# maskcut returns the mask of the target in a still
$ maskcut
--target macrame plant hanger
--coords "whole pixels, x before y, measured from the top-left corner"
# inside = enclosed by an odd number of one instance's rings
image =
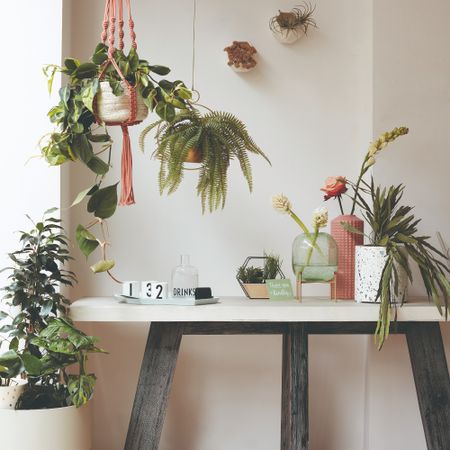
[[[132,160],[131,145],[128,127],[142,122],[137,119],[137,96],[136,87],[131,85],[124,76],[118,64],[114,58],[115,48],[116,16],[116,0],[106,0],[101,39],[104,45],[108,45],[108,58],[103,65],[99,78],[101,82],[104,78],[105,72],[109,65],[112,65],[121,79],[130,100],[130,114],[127,120],[122,122],[103,122],[107,125],[116,126],[121,126],[123,136],[123,140],[121,162],[121,192],[119,205],[130,205],[135,203],[133,189]],[[118,49],[122,51],[124,47],[124,25],[123,0],[117,0],[118,4]],[[131,0],[125,0],[127,9],[128,16],[129,34],[132,48],[137,49],[136,39],[136,35],[134,31],[134,22],[132,18],[131,7]]]

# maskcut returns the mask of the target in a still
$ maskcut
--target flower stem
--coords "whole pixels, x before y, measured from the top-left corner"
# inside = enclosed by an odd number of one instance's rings
[[[308,252],[306,257],[305,266],[309,266],[312,255],[313,250],[317,245],[317,240],[319,232],[319,228],[317,226],[314,231],[314,234],[312,238],[311,245],[308,250]]]
[[[360,173],[355,186],[354,187],[354,193],[351,212],[350,215],[353,215],[355,212],[356,204],[356,200],[358,195],[360,184],[362,180],[363,177],[367,171],[367,169],[365,166],[369,156],[368,153],[367,153],[363,161],[361,168]]]
[[[342,215],[344,215],[343,207],[341,197],[341,195],[340,195],[336,198],[338,198],[338,201],[340,209]]]
[[[300,227],[305,234],[310,238],[311,238],[311,234],[305,225],[297,215],[291,210],[289,210],[289,213],[290,215]]]

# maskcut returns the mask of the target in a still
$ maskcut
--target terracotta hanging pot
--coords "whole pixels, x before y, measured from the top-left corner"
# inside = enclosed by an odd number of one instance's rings
[[[186,163],[201,163],[203,159],[202,156],[201,150],[199,149],[194,147],[189,150],[185,160]]]

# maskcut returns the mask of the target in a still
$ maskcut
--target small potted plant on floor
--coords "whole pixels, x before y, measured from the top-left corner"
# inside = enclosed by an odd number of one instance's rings
[[[70,258],[67,246],[67,241],[58,219],[45,215],[42,221],[35,223],[30,232],[20,232],[21,248],[9,255],[12,266],[6,269],[10,272],[3,302],[12,312],[1,315],[11,320],[4,330],[9,349],[0,356],[0,375],[10,384],[13,377],[27,378],[27,383],[13,405],[7,404],[8,409],[0,409],[0,421],[2,425],[2,444],[7,448],[31,448],[43,450],[60,448],[78,450],[90,448],[89,414],[86,405],[92,396],[96,378],[94,374],[87,371],[86,363],[89,353],[103,352],[96,344],[97,339],[78,330],[66,315],[68,301],[60,291],[61,286],[71,286],[75,279],[74,273],[64,269],[64,265]],[[20,433],[25,428],[28,433]]]
[[[176,191],[182,180],[186,169],[185,162],[199,162],[199,177],[197,187],[197,193],[200,197],[203,211],[207,209],[211,212],[219,208],[224,208],[228,185],[228,169],[233,159],[237,159],[251,192],[252,188],[252,176],[249,153],[261,156],[270,163],[267,157],[255,143],[248,133],[246,127],[240,120],[230,113],[209,110],[203,115],[197,108],[192,108],[179,112],[171,123],[161,119],[145,128],[140,137],[141,150],[144,150],[144,141],[146,136],[152,129],[156,129],[156,135],[157,147],[153,155],[160,161],[159,182],[161,195],[166,190],[170,194]]]
[[[243,265],[238,268],[237,274],[236,278],[247,297],[251,299],[268,299],[269,297],[266,280],[269,280],[279,278],[286,278],[281,270],[281,266],[280,257],[276,255],[265,255],[261,257],[248,257],[245,261]],[[262,263],[258,266],[248,265],[254,261]]]
[[[295,42],[303,36],[306,35],[309,27],[318,27],[312,16],[316,8],[306,2],[298,6],[287,12],[279,11],[277,15],[271,18],[269,23],[270,29],[277,40],[284,44],[291,44]]]

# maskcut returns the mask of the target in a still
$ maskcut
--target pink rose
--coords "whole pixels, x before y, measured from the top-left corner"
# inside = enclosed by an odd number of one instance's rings
[[[335,177],[328,177],[325,182],[325,186],[320,190],[326,193],[325,194],[324,199],[327,200],[331,198],[341,197],[340,196],[347,191],[347,179],[342,176],[337,176]]]

